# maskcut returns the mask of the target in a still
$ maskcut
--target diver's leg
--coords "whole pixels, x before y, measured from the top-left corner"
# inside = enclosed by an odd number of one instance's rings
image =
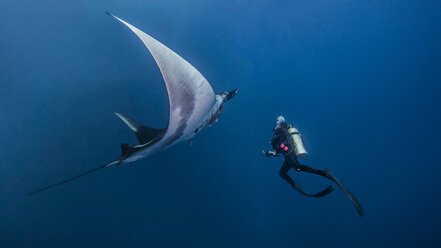
[[[296,190],[303,194],[303,195],[315,197],[322,197],[332,192],[333,190],[332,186],[329,186],[324,190],[315,194],[313,194],[306,192],[302,189],[298,183],[294,182],[290,176],[286,173],[291,169],[292,166],[291,163],[287,160],[286,159],[279,171],[279,175],[287,182]]]
[[[285,160],[282,166],[279,171],[279,173],[280,177],[281,177],[293,187],[295,188],[295,184],[296,184],[287,173],[291,168],[291,166],[287,159]]]
[[[307,165],[302,165],[298,163],[296,163],[294,167],[294,169],[298,172],[306,172],[316,174],[327,178],[333,180],[332,176],[329,172],[328,170],[322,170],[311,167]]]

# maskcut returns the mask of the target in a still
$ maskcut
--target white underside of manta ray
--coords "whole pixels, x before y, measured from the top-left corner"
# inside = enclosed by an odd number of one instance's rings
[[[168,94],[170,111],[169,116],[169,122],[166,129],[160,129],[145,127],[123,114],[115,113],[118,117],[122,119],[135,134],[140,144],[136,145],[122,144],[122,156],[116,160],[79,175],[35,191],[29,194],[36,193],[51,188],[112,165],[118,165],[137,160],[167,148],[182,141],[189,141],[203,128],[208,126],[217,121],[223,110],[223,104],[232,98],[237,92],[237,90],[215,94],[211,86],[201,73],[185,60],[177,54],[147,34],[121,19],[109,13],[107,13],[125,25],[137,35],[151,53],[159,68],[164,80]]]

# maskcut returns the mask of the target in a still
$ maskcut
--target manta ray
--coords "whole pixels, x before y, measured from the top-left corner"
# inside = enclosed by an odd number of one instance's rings
[[[30,194],[34,194],[65,183],[107,167],[115,165],[120,165],[138,160],[145,157],[179,143],[183,141],[191,141],[194,136],[204,128],[209,126],[217,121],[223,110],[223,104],[228,101],[238,92],[237,89],[229,92],[223,92],[215,94],[211,86],[201,73],[188,62],[170,49],[161,43],[142,31],[121,19],[107,12],[105,12],[125,25],[138,36],[150,52],[158,66],[164,80],[168,94],[169,104],[169,122],[167,127],[162,129],[147,127],[142,125],[136,121],[123,114],[115,113],[134,133],[140,144],[121,144],[122,154],[118,159],[98,167],[76,176],[31,192]]]

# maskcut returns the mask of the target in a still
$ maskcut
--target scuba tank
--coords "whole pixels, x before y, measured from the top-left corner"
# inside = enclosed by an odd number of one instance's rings
[[[295,127],[291,126],[288,129],[288,133],[294,145],[294,150],[296,154],[296,156],[300,158],[304,158],[307,157],[308,154],[305,148],[303,143],[299,132]]]

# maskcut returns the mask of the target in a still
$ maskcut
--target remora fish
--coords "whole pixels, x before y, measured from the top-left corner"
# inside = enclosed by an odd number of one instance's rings
[[[163,77],[168,93],[170,113],[168,127],[163,129],[150,128],[142,125],[130,118],[122,114],[115,113],[135,134],[140,144],[139,145],[129,144],[121,144],[122,154],[119,158],[111,162],[76,176],[34,191],[29,194],[34,194],[65,183],[99,170],[114,165],[119,165],[137,160],[167,148],[183,141],[189,141],[202,129],[217,121],[223,110],[223,104],[232,98],[237,92],[237,90],[215,94],[211,86],[201,73],[185,60],[177,54],[147,34],[121,19],[111,14],[106,12],[132,30],[141,40],[150,52],[157,64]]]

